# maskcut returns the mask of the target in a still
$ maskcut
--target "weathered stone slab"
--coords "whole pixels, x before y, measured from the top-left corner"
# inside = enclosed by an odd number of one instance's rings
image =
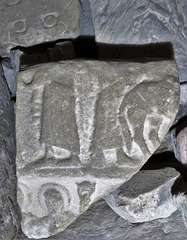
[[[142,0],[138,1],[134,0],[130,1],[126,0],[115,1],[117,0],[105,0],[101,1],[93,0],[89,0],[90,4],[95,32],[96,41],[101,43],[114,44],[144,44],[160,42],[172,42],[174,48],[175,56],[179,70],[180,81],[182,82],[186,81],[187,69],[187,32],[186,28],[187,14],[187,4],[186,0],[179,1],[175,0],[168,1],[162,0],[154,0],[150,2],[149,0]]]
[[[20,213],[17,202],[16,197],[16,166],[15,162],[16,158],[15,125],[14,103],[10,101],[10,95],[8,87],[5,79],[3,73],[2,67],[0,62],[0,239],[7,240],[14,239],[15,236],[20,227]]]
[[[0,2],[0,29],[1,33],[0,40],[0,44],[8,51],[12,48],[18,46],[29,46],[45,42],[54,41],[58,39],[73,38],[77,37],[79,35],[80,17],[80,13],[81,9],[80,4],[78,0],[68,1],[70,0],[56,0],[52,1],[48,0],[34,0],[30,1],[16,0],[4,0]]]
[[[166,218],[173,214],[177,209],[177,207],[173,200],[172,192],[172,188],[176,180],[181,174],[174,169],[170,168],[154,170],[146,170],[140,171],[135,175],[126,183],[123,185],[113,193],[105,198],[106,201],[113,210],[123,218],[126,219],[132,223],[143,222],[151,221],[160,218]]]
[[[19,73],[18,80],[16,120],[17,138],[17,169],[19,190],[18,191],[18,199],[22,214],[22,229],[27,236],[37,238],[48,237],[63,230],[95,201],[116,189],[138,171],[160,144],[175,118],[178,109],[179,99],[179,86],[176,66],[173,61],[163,61],[143,63],[106,62],[96,61],[74,60],[56,63],[46,64],[28,69]]]

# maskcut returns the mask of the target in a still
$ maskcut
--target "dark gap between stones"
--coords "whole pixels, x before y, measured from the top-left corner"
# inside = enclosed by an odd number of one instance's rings
[[[155,154],[152,155],[149,159],[144,165],[141,169],[142,170],[153,170],[160,169],[164,168],[169,167],[175,168],[178,172],[180,172],[182,176],[184,181],[187,182],[187,167],[186,167],[180,162],[176,159],[174,153],[169,151],[167,152],[166,150],[166,152]]]
[[[176,137],[180,131],[187,127],[187,115],[183,117],[178,120],[177,123],[172,126],[169,131],[174,130],[172,129],[176,128]]]
[[[83,37],[83,36],[74,40],[70,39],[67,39],[63,41],[59,40],[54,42],[45,43],[25,48],[20,46],[11,50],[20,50],[22,53],[20,57],[20,68],[21,70],[27,67],[43,63],[51,62],[55,62],[63,60],[80,59],[100,60],[111,61],[127,61],[146,62],[151,61],[170,60],[174,60],[174,52],[172,44],[170,42],[160,43],[155,43],[143,45],[122,45],[106,44],[96,43],[94,37]],[[69,46],[64,45],[69,42]]]

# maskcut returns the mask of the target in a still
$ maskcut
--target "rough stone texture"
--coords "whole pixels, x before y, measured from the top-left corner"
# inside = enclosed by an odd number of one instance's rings
[[[180,101],[179,110],[175,120],[173,124],[173,129],[180,125],[186,120],[187,112],[187,83],[181,83],[180,86]],[[170,134],[173,135],[173,134],[174,133]]]
[[[187,116],[187,83],[185,84],[181,84],[180,87],[180,104],[179,111],[177,115],[177,120],[181,120],[180,119]]]
[[[187,166],[187,127],[183,128],[178,132],[180,133],[177,133],[177,129],[174,130],[175,134],[174,135],[176,136],[173,136],[174,150],[176,158],[184,165]],[[187,123],[187,122],[185,122],[185,126]]]
[[[19,218],[20,214],[17,203],[16,196],[16,184],[17,186],[15,163],[16,154],[15,131],[14,103],[10,101],[10,95],[7,84],[3,75],[2,67],[0,64],[0,239],[5,240],[9,240],[13,239],[20,226],[20,220]]]
[[[18,0],[5,0],[0,2],[0,29],[1,33],[0,40],[0,44],[8,51],[12,48],[18,46],[29,46],[45,42],[54,41],[58,39],[70,38],[74,38],[78,36],[80,31],[80,14],[81,10],[79,0],[52,0],[54,1],[46,0],[34,0],[30,1]]]
[[[187,230],[184,225],[183,220],[179,212],[177,211],[171,216],[166,219],[159,219],[152,221],[140,224],[132,224],[127,221],[123,219],[118,215],[108,206],[104,200],[101,200],[93,204],[83,215],[82,215],[64,231],[55,236],[48,238],[48,240],[112,240],[141,240],[139,239],[148,240],[181,240],[186,239]],[[20,236],[19,240],[28,240],[28,238],[24,236]]]
[[[90,36],[94,36],[95,32],[94,34],[94,29],[92,21],[91,12],[90,7],[89,0],[80,0],[82,10],[81,14],[82,14],[80,34],[80,36],[86,36],[86,37]]]
[[[159,147],[156,151],[155,154],[159,153],[168,152],[173,152],[173,147],[172,143],[171,134],[169,131],[162,141],[160,146]]]
[[[131,179],[110,195],[105,198],[110,207],[123,218],[126,219],[132,223],[145,222],[160,218],[166,218],[176,211],[177,211],[177,207],[173,200],[172,192],[172,188],[176,180],[181,174],[172,168],[165,168],[167,169],[151,170],[144,170],[140,171],[135,175]]]
[[[22,229],[27,236],[37,238],[48,237],[63,230],[94,202],[110,193],[134,175],[147,160],[160,144],[176,116],[179,102],[179,86],[176,66],[173,61],[166,61],[143,63],[106,62],[77,60],[48,64],[44,64],[19,73],[18,81],[16,121],[17,139],[18,200],[22,213]]]
[[[145,44],[159,42],[172,42],[174,48],[175,56],[179,69],[179,73],[180,81],[182,82],[186,81],[187,69],[187,32],[186,28],[187,16],[187,4],[186,0],[172,0],[168,1],[162,0],[140,0],[138,1],[134,0],[130,1],[126,0],[105,0],[101,1],[93,0],[89,0],[95,31],[96,41],[101,43],[114,44]]]
[[[19,71],[20,59],[19,61],[20,53],[18,50],[14,50],[10,53],[2,54],[2,64],[3,70],[5,77],[6,80],[8,85],[11,96],[14,97],[16,96],[17,82],[17,72]]]
[[[175,204],[176,205],[178,209],[181,213],[185,227],[187,228],[187,194],[186,196],[187,190],[187,183],[185,183],[185,194],[184,192],[176,196],[174,200]]]
[[[175,156],[183,165],[187,166],[187,84],[184,84],[180,85],[180,91],[181,93],[180,98],[180,102],[179,111],[174,122],[174,126],[172,128],[171,133],[171,137]]]

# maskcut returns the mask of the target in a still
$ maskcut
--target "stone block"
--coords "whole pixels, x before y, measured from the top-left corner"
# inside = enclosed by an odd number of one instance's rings
[[[99,1],[95,0],[89,0],[95,32],[96,41],[100,43],[113,44],[144,44],[166,42],[170,42],[173,44],[175,57],[179,70],[180,81],[182,82],[186,81],[187,69],[187,32],[186,28],[187,14],[187,4],[186,0],[177,1],[175,0],[168,1],[162,0],[154,0],[150,2],[149,0],[142,0],[138,1],[134,0],[130,1],[126,0],[118,0],[120,1],[112,0],[108,1],[108,0]]]
[[[34,0],[30,1],[18,0],[4,0],[0,2],[0,29],[1,33],[0,40],[0,44],[8,51],[13,48],[19,46],[26,47],[42,43],[53,41],[60,39],[75,38],[79,35],[80,29],[80,20],[81,8],[79,0],[75,0],[71,1],[67,0],[52,0],[54,1],[46,0]]]
[[[163,218],[167,218],[173,214],[177,210],[177,206],[173,200],[172,192],[172,188],[175,182],[180,175],[181,174],[174,169],[170,168],[154,170],[144,170],[140,171],[135,175],[126,183],[123,185],[113,193],[105,198],[106,201],[113,210],[123,218],[126,219],[132,223],[144,222],[148,222],[156,219]]]
[[[177,69],[174,61],[162,61],[142,63],[133,63],[80,60],[74,60],[39,65],[20,72],[18,76],[18,83],[16,113],[17,152],[18,199],[22,214],[22,228],[27,237],[40,238],[49,237],[63,230],[94,202],[112,192],[136,173],[159,146],[175,118],[179,103],[179,86]]]

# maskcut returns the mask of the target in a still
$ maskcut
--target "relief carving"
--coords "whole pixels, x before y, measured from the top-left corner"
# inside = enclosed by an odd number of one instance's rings
[[[19,191],[18,196],[23,217],[22,226],[25,234],[30,237],[49,237],[64,229],[94,202],[110,193],[136,173],[158,147],[175,118],[178,109],[179,91],[177,70],[173,61],[163,61],[144,63],[103,62],[80,60],[62,62],[40,65],[20,72],[18,78],[17,107],[16,113],[17,117],[16,125],[17,131],[17,166]]]

